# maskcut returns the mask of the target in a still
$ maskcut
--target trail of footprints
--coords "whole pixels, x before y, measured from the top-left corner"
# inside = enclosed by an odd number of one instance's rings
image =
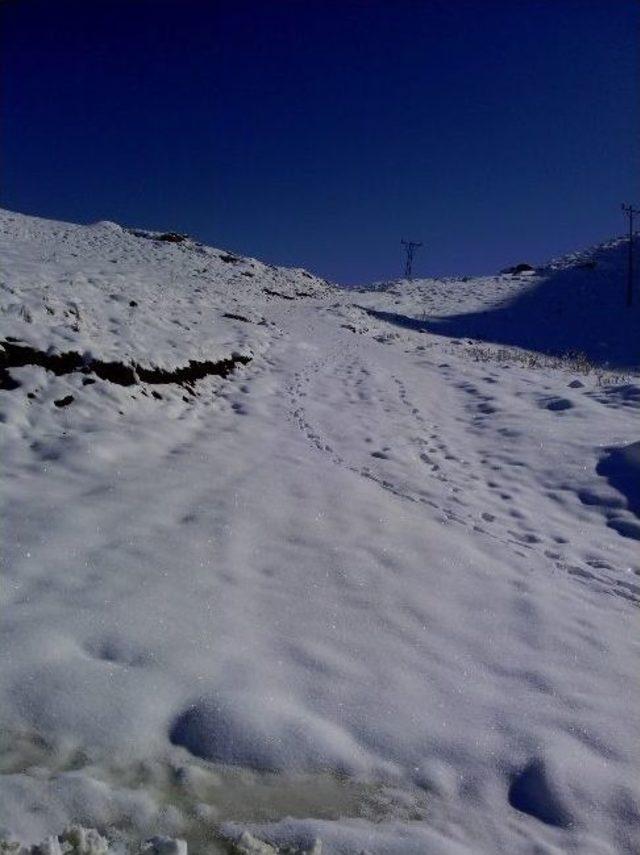
[[[385,470],[384,463],[392,458],[392,446],[379,438],[376,443],[369,434],[363,439],[373,450],[366,452],[371,462],[358,464],[341,454],[323,435],[321,429],[310,421],[303,399],[308,396],[307,389],[316,375],[327,370],[327,361],[313,363],[306,371],[297,372],[289,392],[292,404],[291,417],[310,443],[335,463],[360,476],[375,482],[382,488],[405,500],[426,505],[439,512],[438,519],[443,522],[455,521],[468,526],[469,520],[459,511],[468,505],[461,496],[467,484],[480,479],[471,470],[471,464],[453,454],[442,437],[439,425],[429,423],[419,409],[409,398],[405,383],[395,376],[390,377],[397,394],[384,400],[388,393],[384,387],[378,387],[383,412],[397,415],[393,422],[394,434],[398,434],[398,412],[405,412],[405,418],[400,420],[404,431],[399,431],[414,449],[422,468],[412,473],[413,477],[401,483]],[[366,367],[355,364],[347,366],[336,366],[333,379],[340,381],[346,393],[346,403],[359,405],[354,417],[368,409],[362,406],[369,398],[360,391],[370,374]],[[424,479],[425,469],[430,473],[430,482],[437,481],[440,485],[438,490],[428,489]],[[367,434],[371,433],[376,420],[372,418],[367,421]]]
[[[463,381],[458,387],[470,396],[467,410],[470,416],[470,431],[480,437],[490,428],[501,437],[501,443],[505,453],[492,462],[491,451],[484,451],[480,463],[491,472],[500,473],[489,478],[486,483],[505,503],[505,509],[509,517],[507,532],[512,544],[527,549],[542,549],[545,557],[553,562],[555,568],[567,573],[593,590],[619,597],[635,604],[640,604],[640,584],[615,577],[616,569],[602,555],[590,554],[584,560],[584,567],[567,558],[564,551],[571,547],[569,540],[559,533],[549,535],[546,546],[544,540],[527,521],[526,516],[513,503],[513,493],[521,492],[522,479],[514,478],[518,483],[505,485],[498,480],[510,480],[509,471],[526,465],[518,459],[515,449],[509,446],[515,443],[521,435],[520,431],[504,426],[495,429],[489,416],[499,412],[492,395],[482,393],[473,382]],[[537,401],[537,405],[553,412],[561,412],[570,408],[564,399],[544,397]],[[483,511],[482,518],[486,523],[495,523],[497,515]],[[489,373],[481,378],[492,385],[498,382],[498,375]],[[545,492],[541,485],[537,484],[537,502]],[[496,443],[494,438],[489,445],[495,450]],[[640,570],[636,569],[633,574],[640,577]],[[554,491],[547,491],[546,496],[550,495]]]
[[[599,555],[589,556],[584,567],[566,559],[565,551],[571,544],[560,534],[542,537],[530,524],[516,502],[522,484],[505,472],[502,459],[498,460],[488,451],[480,451],[481,457],[473,462],[461,458],[452,452],[444,439],[441,426],[427,419],[411,399],[404,381],[393,375],[390,383],[372,383],[370,371],[356,360],[346,365],[339,357],[335,360],[320,360],[297,372],[289,389],[290,417],[309,442],[335,464],[375,483],[382,489],[400,498],[430,508],[434,518],[445,524],[457,523],[504,544],[523,557],[527,551],[537,551],[553,564],[554,568],[570,575],[593,590],[620,597],[636,604],[640,604],[640,585],[616,578],[614,568]],[[320,407],[320,416],[331,413],[330,404],[326,401],[324,411],[319,379],[329,375],[334,389],[337,383],[344,394],[339,407],[353,405],[354,435],[344,450],[329,439],[305,406],[305,397]],[[469,397],[465,421],[471,433],[481,437],[489,430],[498,432],[506,445],[519,437],[519,432],[507,427],[496,428],[487,421],[498,411],[493,396],[479,391],[473,383],[451,379]],[[478,516],[479,500],[473,503],[466,498],[487,487],[492,500],[485,502],[486,509]],[[403,441],[412,454],[406,455],[399,474],[397,448]],[[380,409],[391,416],[386,425],[374,415]],[[490,386],[498,380],[488,372],[482,379]],[[362,435],[362,452],[355,453],[357,435]],[[393,430],[393,436],[383,437],[385,425]],[[509,462],[513,466],[523,466],[515,457]],[[491,439],[490,447],[495,449],[495,439]],[[378,428],[378,437],[371,436]],[[450,368],[445,362],[440,368]]]
[[[472,381],[457,382],[458,388],[468,395],[467,411],[469,418],[465,420],[471,433],[481,438],[488,430],[500,436],[500,443],[496,443],[494,435],[489,444],[490,450],[481,451],[480,463],[484,471],[490,473],[485,483],[497,498],[504,503],[504,507],[495,513],[484,511],[481,515],[482,520],[495,530],[493,523],[503,528],[508,542],[522,555],[521,549],[542,549],[545,557],[553,562],[555,568],[567,573],[595,590],[620,597],[636,604],[640,603],[640,584],[615,577],[616,569],[600,555],[588,555],[584,560],[586,567],[571,563],[562,551],[571,547],[569,540],[557,533],[546,538],[548,548],[544,548],[544,538],[527,522],[527,517],[517,506],[516,495],[526,493],[526,485],[522,478],[512,475],[514,467],[524,467],[525,463],[518,459],[515,444],[522,432],[507,426],[497,427],[491,417],[500,412],[493,395],[483,393]],[[552,412],[564,411],[574,405],[561,399],[542,397],[536,404]],[[480,379],[490,385],[500,382],[498,373],[489,371]],[[540,500],[541,485],[535,484],[536,500]],[[495,447],[502,447],[504,453],[496,457]],[[451,366],[445,363],[440,368],[448,370]],[[632,572],[640,577],[640,569]],[[474,530],[482,530],[476,525]]]

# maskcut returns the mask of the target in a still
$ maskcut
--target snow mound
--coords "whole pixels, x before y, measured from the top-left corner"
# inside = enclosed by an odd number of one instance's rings
[[[243,698],[210,699],[191,706],[177,717],[171,728],[170,738],[172,743],[183,747],[201,759],[262,770],[320,771],[324,769],[350,771],[362,767],[364,754],[344,730],[307,710],[300,710],[268,697],[257,703],[255,696]]]

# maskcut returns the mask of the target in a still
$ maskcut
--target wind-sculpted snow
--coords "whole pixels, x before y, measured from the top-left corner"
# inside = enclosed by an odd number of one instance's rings
[[[420,320],[426,283],[366,294],[342,292],[301,271],[284,271],[194,243],[106,223],[81,228],[5,213],[1,219],[0,340],[7,342],[0,400],[3,475],[2,620],[0,624],[0,838],[33,846],[74,824],[93,829],[119,853],[185,839],[191,852],[410,853],[580,852],[608,855],[637,852],[639,735],[636,631],[640,580],[633,487],[640,379],[631,371],[620,377],[587,364],[428,332]],[[472,314],[493,304],[475,281],[456,291],[453,282],[436,285],[431,302],[442,314]],[[252,361],[196,379],[179,374],[187,366],[229,359],[234,352]],[[126,386],[99,375],[101,364],[129,365],[136,382]],[[496,286],[512,294],[533,284],[503,276]],[[396,324],[391,312],[420,322]]]

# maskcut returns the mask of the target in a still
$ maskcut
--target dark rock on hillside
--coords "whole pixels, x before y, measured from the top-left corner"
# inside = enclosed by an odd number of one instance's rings
[[[523,262],[513,266],[504,269],[499,272],[506,274],[516,275],[521,273],[530,272],[535,272],[535,268],[531,265]]]
[[[177,243],[183,242],[187,239],[187,235],[182,234],[173,232],[168,232],[158,236],[158,240],[166,242]]]

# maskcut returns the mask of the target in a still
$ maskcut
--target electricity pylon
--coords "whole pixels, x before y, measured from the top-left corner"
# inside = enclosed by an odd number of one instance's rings
[[[416,248],[421,247],[423,243],[414,241],[409,241],[402,239],[401,244],[405,246],[406,253],[405,274],[406,279],[412,279],[412,269],[413,259]]]
[[[640,209],[635,208],[631,205],[622,204],[622,209],[629,219],[629,234],[628,257],[628,274],[626,298],[626,304],[629,308],[633,302],[633,239],[634,237],[633,222],[634,215],[640,214]]]

